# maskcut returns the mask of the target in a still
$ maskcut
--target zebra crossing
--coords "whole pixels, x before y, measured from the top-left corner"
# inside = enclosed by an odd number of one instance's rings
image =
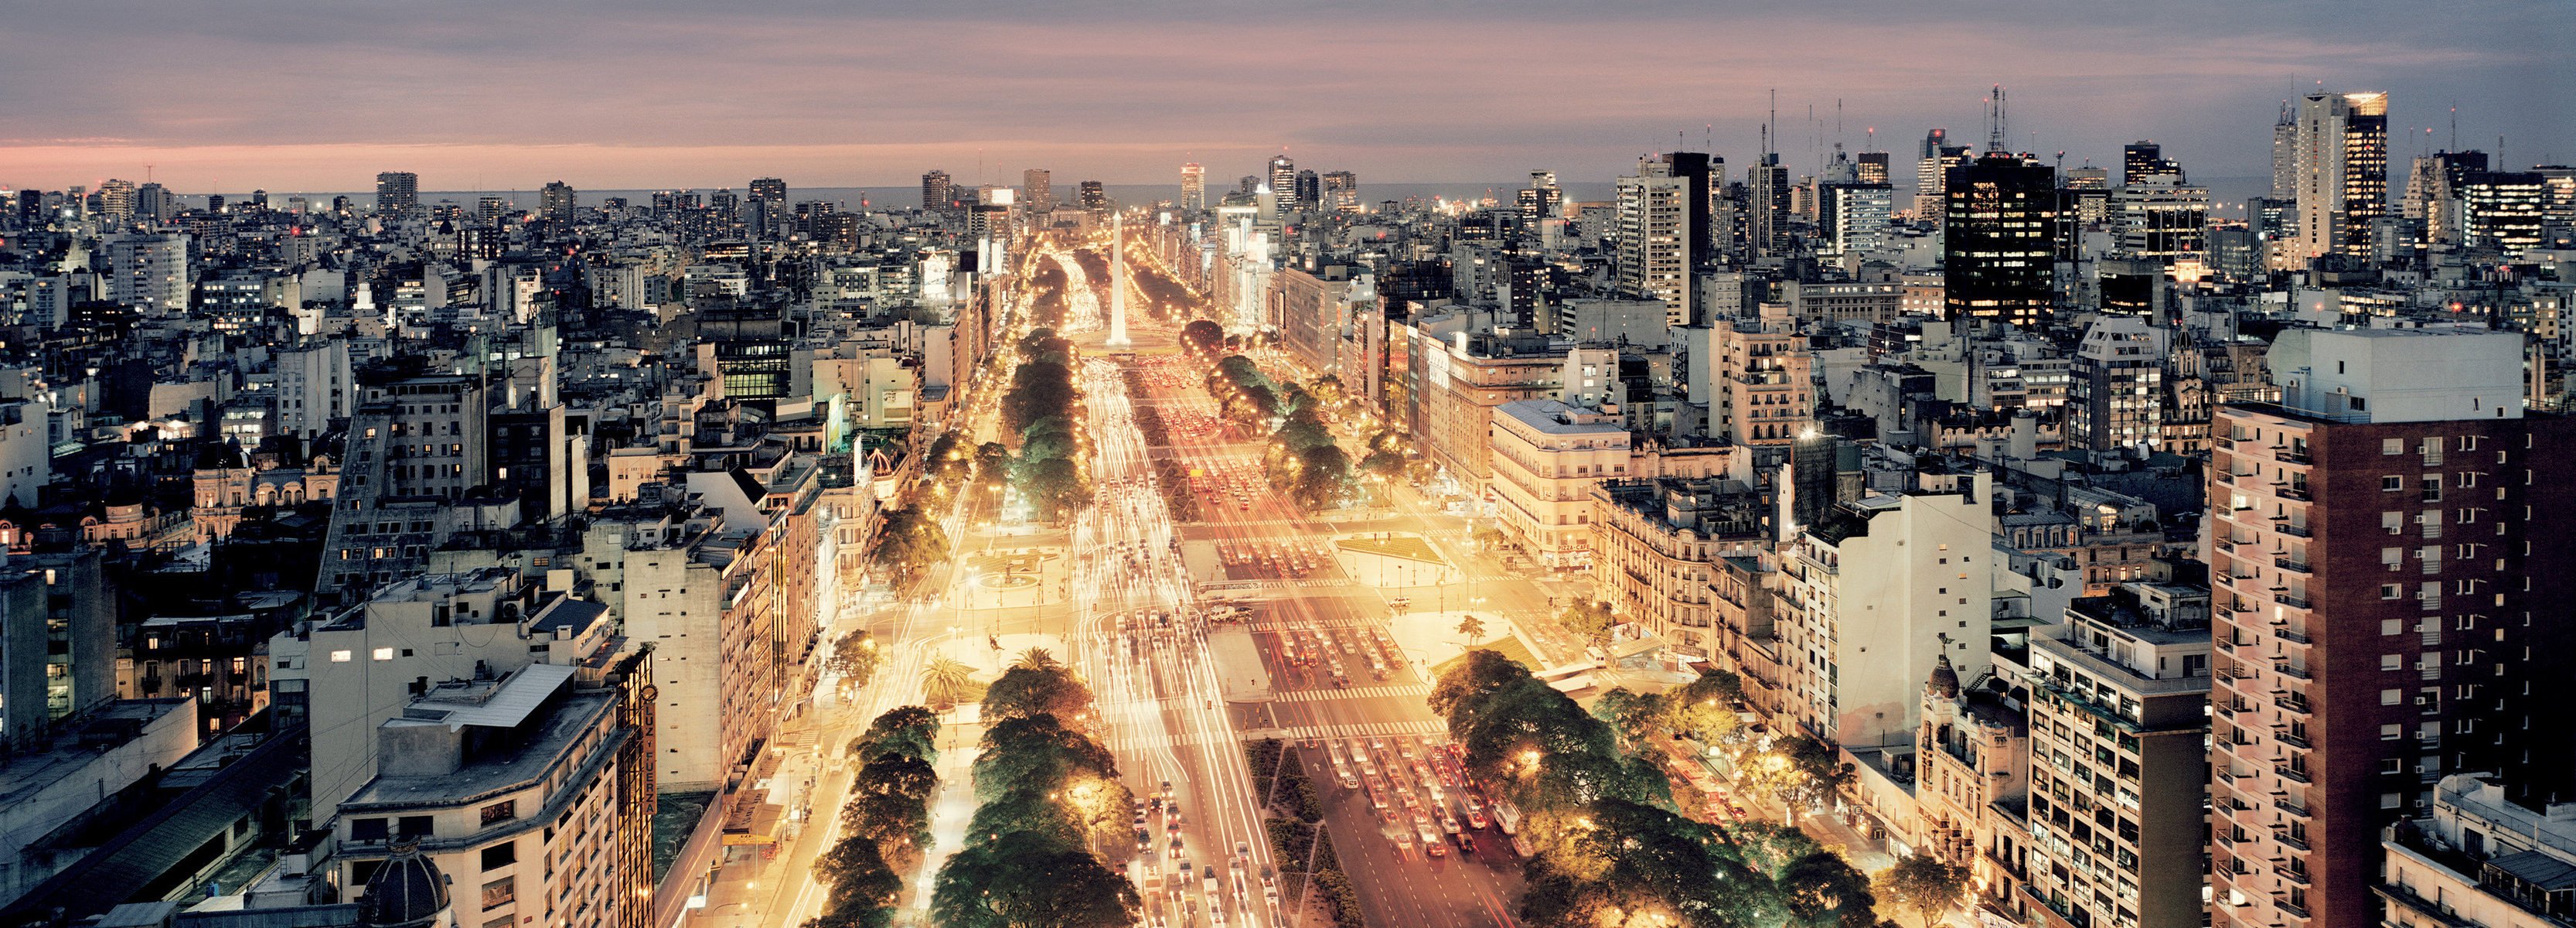
[[[1429,684],[1400,684],[1346,689],[1302,690],[1277,694],[1274,700],[1284,702],[1314,702],[1367,699],[1394,697],[1426,697],[1433,689]]]
[[[1435,718],[1403,721],[1352,723],[1330,725],[1286,727],[1278,730],[1277,737],[1293,739],[1373,737],[1447,735],[1446,721]]]

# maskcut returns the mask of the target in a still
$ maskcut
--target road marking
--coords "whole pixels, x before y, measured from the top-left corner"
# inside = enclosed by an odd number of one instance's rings
[[[1289,702],[1316,702],[1397,697],[1427,696],[1433,689],[1429,684],[1404,684],[1397,685],[1366,687],[1351,689],[1311,690],[1295,691],[1277,694],[1274,700]]]

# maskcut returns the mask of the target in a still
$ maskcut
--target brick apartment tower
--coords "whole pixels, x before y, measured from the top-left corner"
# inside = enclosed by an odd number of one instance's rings
[[[2514,801],[2535,807],[2576,797],[2576,735],[2571,735],[2571,635],[2576,518],[2576,420],[2524,412],[2521,335],[2480,330],[2286,330],[2271,354],[2282,403],[2226,405],[2215,416],[2205,532],[2213,586],[2215,656],[2211,768],[2213,928],[2359,928],[2379,924],[2380,829],[2396,820],[2429,814],[2431,792],[2443,774],[2481,771],[2499,776]]]

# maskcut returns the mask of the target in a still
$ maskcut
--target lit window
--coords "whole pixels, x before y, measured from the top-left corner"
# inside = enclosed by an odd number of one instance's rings
[[[330,653],[330,660],[333,662],[348,662],[352,660],[352,651],[344,649],[342,650],[335,650]]]
[[[394,655],[394,649],[390,647],[381,647],[374,649],[371,653],[371,658],[375,661],[389,661],[393,659]]]

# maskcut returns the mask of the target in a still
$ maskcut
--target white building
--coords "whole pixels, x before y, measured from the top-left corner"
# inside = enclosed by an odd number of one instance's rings
[[[2473,773],[2445,776],[2436,788],[2430,817],[2401,823],[2384,831],[2384,878],[2375,890],[2385,905],[2381,925],[2391,928],[2556,928],[2576,919],[2576,804],[2555,804],[2538,813],[2506,800],[2504,786]]]
[[[1591,488],[1603,479],[1627,476],[1631,436],[1615,416],[1546,399],[1505,402],[1494,409],[1491,449],[1492,488],[1498,500],[1503,530],[1540,562],[1551,567],[1574,567],[1591,563]]]
[[[185,312],[189,307],[191,277],[188,256],[188,236],[180,234],[152,234],[126,233],[107,237],[109,274],[107,299],[154,314]]]
[[[1691,306],[1689,178],[1672,174],[1670,164],[1650,157],[1640,161],[1638,175],[1616,178],[1616,268],[1618,289],[1625,293],[1654,298],[1666,306],[1670,325],[1681,325],[1689,322]]]
[[[352,371],[347,342],[335,339],[279,350],[274,359],[276,419],[280,433],[310,438],[329,430],[334,419],[346,420],[354,411],[358,390]]]
[[[1785,711],[1813,736],[1859,750],[1909,743],[1919,723],[1921,683],[1945,653],[1961,679],[1973,679],[1987,670],[1992,609],[1991,473],[1920,474],[1921,489],[1894,495],[1872,495],[1836,507],[1819,525],[1799,525],[1794,540],[1782,551],[1777,616],[1791,691]]]

